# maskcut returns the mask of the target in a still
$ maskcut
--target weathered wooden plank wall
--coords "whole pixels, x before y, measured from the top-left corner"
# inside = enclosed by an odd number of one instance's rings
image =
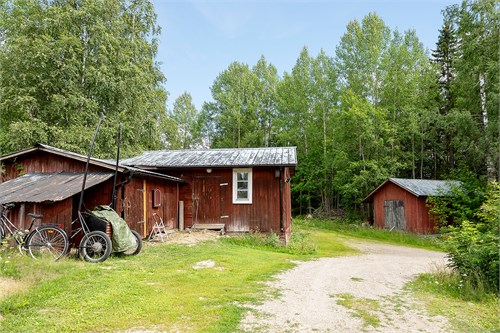
[[[384,202],[387,200],[402,200],[404,203],[404,211],[406,230],[412,232],[421,234],[432,233],[434,232],[434,222],[433,217],[429,214],[429,210],[425,203],[426,197],[418,197],[396,185],[389,182],[373,196],[374,208],[374,224],[382,229],[385,225],[385,219]]]
[[[131,229],[135,230],[145,237],[151,230],[154,224],[153,217],[153,213],[158,214],[163,220],[166,227],[171,228],[178,228],[178,208],[177,183],[166,181],[161,179],[149,178],[133,178],[130,183],[126,184],[124,198],[121,197],[121,190],[118,195],[117,206],[117,210],[120,214],[124,211],[124,217]],[[153,191],[158,189],[161,196],[160,206],[154,208],[153,201]]]
[[[56,155],[43,152],[34,152],[24,156],[17,156],[14,162],[5,162],[6,171],[3,177],[2,181],[13,179],[27,173],[34,172],[59,172],[63,171],[68,172],[81,172],[85,171],[85,163],[75,160]],[[103,168],[89,164],[89,171],[103,171]]]
[[[184,213],[185,227],[189,227],[196,223],[225,223],[227,232],[247,232],[251,230],[256,230],[264,232],[280,232],[280,179],[275,177],[275,168],[252,168],[253,182],[253,195],[252,204],[232,204],[233,168],[211,168],[208,174],[206,168],[177,170],[169,170],[163,172],[185,180],[189,183],[180,185],[180,200],[185,201]],[[287,192],[289,184],[283,183],[283,217],[288,216],[291,209],[290,198]],[[280,177],[285,177],[284,172]]]

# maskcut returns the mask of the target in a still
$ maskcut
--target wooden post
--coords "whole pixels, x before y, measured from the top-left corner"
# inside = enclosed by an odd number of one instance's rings
[[[178,214],[179,218],[179,231],[183,231],[184,229],[184,203],[183,201],[179,201],[179,210]]]
[[[147,184],[145,178],[143,181],[143,218],[144,222],[143,229],[143,237],[146,237],[147,233],[147,190],[146,188]]]

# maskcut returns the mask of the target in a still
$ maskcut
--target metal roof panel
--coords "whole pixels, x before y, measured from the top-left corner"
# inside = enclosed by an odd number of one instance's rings
[[[447,195],[450,190],[450,186],[458,186],[462,183],[460,181],[442,180],[409,179],[397,178],[388,178],[380,185],[367,196],[365,198],[362,202],[371,202],[375,193],[377,192],[389,182],[393,183],[402,188],[408,191],[414,195],[418,197],[425,196],[438,196]]]
[[[66,172],[60,172],[56,173],[30,173],[14,179],[6,181],[0,184],[0,203],[23,202],[32,202],[36,203],[61,201],[76,194],[81,192],[84,173]],[[113,173],[91,172],[87,176],[85,190],[109,179],[113,176]]]
[[[450,185],[460,185],[460,182],[456,181],[431,180],[419,179],[411,179],[393,178],[388,179],[394,183],[418,196],[436,196],[446,194],[450,189]]]
[[[142,167],[155,167],[174,168],[197,167],[240,167],[263,166],[295,166],[297,162],[295,147],[273,147],[271,148],[244,148],[222,149],[186,150],[170,150],[148,151],[139,156],[127,159],[121,161],[121,164]]]

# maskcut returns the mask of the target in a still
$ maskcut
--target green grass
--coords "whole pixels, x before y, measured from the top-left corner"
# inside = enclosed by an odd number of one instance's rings
[[[28,285],[27,291],[13,294],[0,300],[0,332],[114,332],[135,327],[184,332],[235,332],[245,310],[244,304],[255,303],[262,300],[266,286],[263,281],[271,280],[273,275],[296,265],[290,260],[305,260],[322,255],[334,256],[355,253],[352,249],[340,243],[333,234],[316,232],[296,238],[293,251],[250,242],[242,245],[228,240],[201,243],[194,246],[175,245],[166,243],[147,244],[139,255],[134,257],[112,257],[100,264],[90,264],[74,257],[66,258],[58,262],[42,262],[12,253],[5,269],[6,272],[15,271],[19,282]],[[195,263],[209,259],[215,261],[215,268],[193,269]]]
[[[338,236],[355,238],[381,242],[395,245],[399,245],[425,249],[439,251],[443,251],[440,238],[436,237],[417,235],[406,232],[385,230],[367,226],[362,226],[360,222],[350,223],[342,219],[332,220],[326,220],[314,219],[308,220],[297,218],[293,219],[295,230],[315,231],[314,230],[323,232],[328,231],[336,233]]]
[[[380,319],[375,313],[379,312],[380,306],[376,300],[364,298],[356,298],[351,294],[347,294],[342,294],[330,295],[330,297],[337,299],[336,303],[345,307],[350,310],[354,316],[359,318],[363,321],[363,325],[366,329],[369,326],[376,327],[380,326]]]
[[[66,258],[58,262],[45,262],[0,249],[0,279],[14,279],[22,286],[6,297],[0,294],[0,332],[116,332],[138,327],[143,329],[188,332],[235,332],[246,310],[245,304],[261,302],[266,296],[266,285],[262,282],[271,280],[273,275],[294,266],[293,260],[308,260],[313,258],[357,254],[342,242],[354,238],[366,239],[433,249],[438,247],[435,241],[406,234],[391,233],[357,226],[335,225],[327,221],[306,221],[294,219],[293,237],[288,248],[277,242],[276,236],[251,235],[188,246],[165,243],[146,244],[142,252],[136,257],[111,257],[102,264],[90,264],[74,257]],[[497,330],[494,319],[498,318],[498,298],[485,299],[475,302],[463,300],[451,293],[446,293],[440,288],[431,290],[423,275],[413,286],[413,292],[425,301],[431,311],[440,312],[450,318],[456,327],[467,325],[462,331],[487,332]],[[360,316],[368,325],[377,326],[377,319],[356,301],[346,296],[343,302]],[[195,263],[209,259],[215,261],[215,268],[193,269]]]
[[[441,270],[431,274],[422,274],[414,281],[407,286],[420,301],[424,303],[428,311],[433,315],[441,315],[448,318],[455,332],[500,332],[500,301],[498,297],[494,295],[483,293],[464,284],[459,275],[450,271]]]

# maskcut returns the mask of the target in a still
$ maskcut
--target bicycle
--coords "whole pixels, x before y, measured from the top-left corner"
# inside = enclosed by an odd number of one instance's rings
[[[82,237],[79,244],[78,251],[81,258],[89,262],[96,263],[105,261],[110,255],[112,251],[112,241],[105,231],[97,230],[93,224],[90,228],[84,217],[84,213],[78,211],[78,218],[72,222],[73,228],[71,238],[72,239],[82,232]],[[77,223],[80,225],[75,228],[74,225]]]
[[[6,212],[12,209],[16,205],[12,204],[2,204],[0,218],[0,245],[2,239],[8,232],[18,245],[19,252],[26,251],[33,259],[51,258],[56,261],[63,257],[67,252],[69,248],[69,240],[66,232],[62,229],[54,225],[47,225],[39,226],[35,225],[35,221],[43,219],[43,215],[31,213],[26,214],[32,218],[29,228],[25,230],[18,228],[12,223],[6,215]]]
[[[79,256],[86,261],[95,263],[104,261],[110,256],[113,251],[113,247],[111,239],[107,232],[107,226],[108,222],[105,219],[94,216],[88,212],[78,212],[78,218],[72,222],[72,226],[76,224],[73,228],[71,239],[75,238],[78,234],[82,233],[82,238],[78,247]],[[127,256],[137,255],[142,249],[142,237],[134,230],[130,230],[136,241],[135,246],[123,252],[117,252]]]

